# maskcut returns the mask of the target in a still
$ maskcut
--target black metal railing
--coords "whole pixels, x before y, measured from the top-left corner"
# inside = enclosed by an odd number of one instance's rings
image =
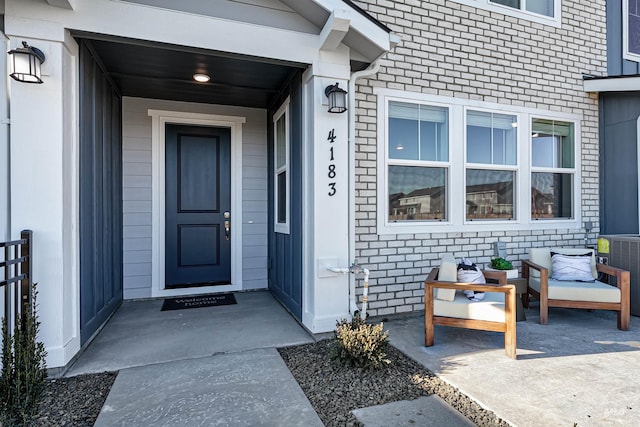
[[[32,297],[32,230],[22,230],[20,240],[4,242],[0,242],[0,288],[3,288],[4,310],[0,318],[6,318],[9,324],[12,318],[16,323],[20,313],[26,313],[31,309]]]

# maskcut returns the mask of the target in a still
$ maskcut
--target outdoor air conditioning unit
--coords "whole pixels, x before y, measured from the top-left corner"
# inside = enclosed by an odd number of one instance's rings
[[[610,265],[616,267],[621,268],[630,272],[630,310],[632,315],[640,317],[640,235],[600,235],[598,241],[598,256],[601,260]]]

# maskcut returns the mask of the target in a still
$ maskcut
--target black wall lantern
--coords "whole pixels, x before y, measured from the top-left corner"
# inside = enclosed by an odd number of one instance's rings
[[[41,76],[41,65],[45,60],[45,54],[40,50],[27,44],[24,40],[22,43],[23,47],[14,49],[8,52],[10,56],[10,76],[17,81],[27,83],[34,83],[39,84],[43,83]]]
[[[325,95],[327,96],[329,105],[328,112],[333,113],[342,113],[347,110],[346,103],[346,96],[347,92],[339,87],[339,82],[334,85],[330,85],[325,88]]]

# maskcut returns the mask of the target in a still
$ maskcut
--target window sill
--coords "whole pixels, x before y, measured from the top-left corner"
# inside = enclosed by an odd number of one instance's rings
[[[504,221],[477,221],[467,222],[463,224],[454,224],[450,222],[441,222],[425,224],[405,223],[379,223],[377,229],[377,235],[419,234],[438,233],[484,232],[505,231],[555,230],[562,229],[578,230],[581,229],[581,222],[575,219],[567,220],[550,220],[532,220],[528,222]]]

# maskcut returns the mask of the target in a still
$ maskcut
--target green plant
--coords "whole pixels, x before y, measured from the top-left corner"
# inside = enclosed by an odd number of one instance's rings
[[[37,293],[35,283],[32,288],[32,300],[30,309],[19,315],[13,330],[13,336],[9,332],[9,326],[6,318],[2,318],[2,366],[0,380],[0,421],[4,426],[29,425],[45,387],[45,381],[47,376],[45,360],[46,354],[43,343],[37,341],[37,336],[40,324],[36,314],[36,301]]]
[[[344,319],[336,323],[337,328],[335,332],[336,342],[331,354],[332,359],[343,365],[356,367],[366,369],[378,369],[390,363],[386,356],[386,350],[388,346],[388,331],[383,331],[383,324],[374,325],[366,323],[357,312],[353,317],[351,321]]]
[[[499,257],[491,260],[491,267],[498,270],[509,270],[513,269],[512,263],[503,258]]]

